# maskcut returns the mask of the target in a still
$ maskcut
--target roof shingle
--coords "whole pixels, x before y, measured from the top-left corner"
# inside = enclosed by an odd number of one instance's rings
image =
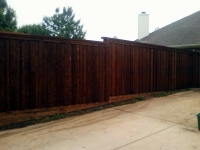
[[[140,42],[149,43],[151,44],[167,46],[180,45],[196,44],[200,44],[200,11],[199,11],[195,13],[179,20],[168,25],[162,28],[151,33],[147,36],[137,41]]]

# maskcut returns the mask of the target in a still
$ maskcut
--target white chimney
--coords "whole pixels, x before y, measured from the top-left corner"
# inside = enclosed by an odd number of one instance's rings
[[[146,12],[142,12],[142,13],[138,15],[138,40],[139,40],[144,37],[148,35],[149,33],[149,14],[146,14]]]

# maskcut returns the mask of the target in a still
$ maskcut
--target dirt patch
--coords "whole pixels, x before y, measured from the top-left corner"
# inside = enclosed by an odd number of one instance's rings
[[[11,129],[22,128],[28,126],[51,121],[61,119],[70,117],[75,116],[81,115],[94,112],[96,111],[100,111],[101,110],[110,108],[123,105],[132,104],[138,101],[141,101],[152,98],[152,96],[149,97],[141,96],[133,99],[120,102],[116,102],[109,104],[104,105],[96,107],[85,109],[80,110],[72,112],[65,113],[52,115],[51,116],[36,118],[26,121],[15,123],[7,125],[0,126],[0,131],[8,130]],[[169,91],[157,93],[154,97],[161,97],[173,94],[180,92],[184,92],[189,90],[191,89],[180,89],[182,90]]]

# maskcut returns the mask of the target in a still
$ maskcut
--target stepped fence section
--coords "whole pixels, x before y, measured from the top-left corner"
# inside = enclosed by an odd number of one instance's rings
[[[145,44],[122,40],[107,38],[103,38],[104,42],[108,44],[109,48],[107,52],[108,57],[110,58],[108,63],[109,71],[109,96],[113,96],[133,94],[142,93],[164,91],[174,90],[200,86],[200,53],[196,53],[182,50],[175,49],[167,47]]]
[[[110,96],[115,96],[155,92],[172,90],[195,87],[199,87],[200,83],[200,53],[184,51],[166,47],[146,44],[110,38],[103,38],[103,42],[68,39],[52,37],[39,36],[11,33],[0,32],[0,111],[2,112],[46,108],[66,106],[80,104],[85,104],[85,106],[92,103],[103,102],[108,102]]]

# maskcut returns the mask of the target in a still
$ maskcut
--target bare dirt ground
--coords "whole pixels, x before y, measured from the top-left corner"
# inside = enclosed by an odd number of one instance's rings
[[[157,150],[163,149],[176,150],[196,150],[200,149],[200,132],[197,127],[197,119],[196,114],[200,112],[200,89],[194,89],[190,91],[178,93],[164,97],[150,99],[145,101],[141,101],[136,103],[112,108],[92,113],[54,121],[30,126],[25,128],[9,130],[0,132],[0,150],[52,150],[110,150],[130,150],[134,149]]]

